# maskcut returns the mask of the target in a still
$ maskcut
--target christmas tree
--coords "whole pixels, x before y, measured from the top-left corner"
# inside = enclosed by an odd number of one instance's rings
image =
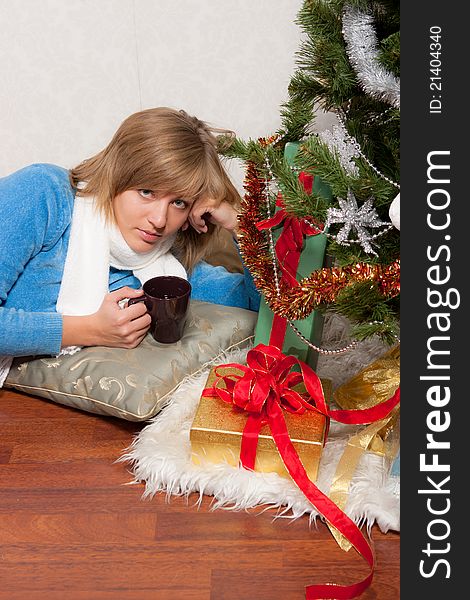
[[[399,327],[399,222],[390,215],[399,198],[399,61],[400,57],[399,4],[397,0],[367,2],[363,0],[305,0],[296,20],[304,35],[297,56],[297,68],[288,87],[288,98],[281,110],[281,129],[265,139],[243,141],[237,138],[222,151],[226,156],[242,159],[247,165],[245,195],[240,223],[240,247],[244,260],[271,309],[277,314],[290,320],[303,319],[314,310],[338,312],[351,320],[353,337],[358,340],[377,335],[387,343],[397,342]],[[272,217],[281,203],[285,215],[327,235],[327,254],[335,258],[332,267],[315,270],[297,286],[280,279],[273,249],[272,235],[256,226],[261,220]],[[335,113],[338,120],[331,130],[314,134],[315,120],[318,108]],[[307,190],[302,179],[304,175],[320,179],[331,190],[329,195]],[[286,143],[299,142],[294,165],[285,159]]]

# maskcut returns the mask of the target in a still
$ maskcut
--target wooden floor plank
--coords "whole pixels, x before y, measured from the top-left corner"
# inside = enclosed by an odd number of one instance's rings
[[[9,390],[0,390],[0,600],[213,600],[303,600],[307,583],[352,582],[367,573],[367,568],[355,551],[345,553],[340,549],[323,523],[310,528],[307,516],[296,520],[274,519],[276,510],[238,512],[212,509],[212,498],[192,494],[187,498],[159,494],[143,500],[144,485],[133,483],[129,465],[117,461],[144,425],[85,413]],[[399,535],[392,532],[383,535],[374,525],[371,536],[378,561],[372,587],[362,596],[362,600],[396,600],[399,596]]]
[[[116,459],[116,442],[112,440],[96,441],[91,438],[78,440],[72,437],[60,445],[39,441],[31,443],[24,443],[20,446],[16,445],[13,450],[11,450],[9,463],[54,463],[60,460],[65,462],[76,461],[88,461],[98,459],[105,459],[108,464]],[[56,431],[53,435],[57,435]]]
[[[102,542],[112,545],[124,541],[128,544],[133,542],[140,543],[155,539],[157,514],[147,513],[142,514],[124,513],[114,509],[113,512],[104,512],[96,513],[88,511],[77,514],[25,514],[21,512],[0,515],[0,530],[2,534],[1,544],[13,544],[19,541],[34,544],[64,544],[64,539],[69,543],[77,543],[90,544]]]
[[[152,588],[148,589],[143,589],[139,586],[138,590],[126,590],[122,589],[85,591],[79,590],[67,591],[65,596],[64,591],[58,590],[48,590],[46,596],[44,591],[28,590],[26,599],[24,591],[16,592],[4,592],[0,591],[0,600],[63,600],[67,599],[76,600],[178,600],[182,599],[187,600],[211,600],[211,593],[210,589],[191,590],[174,588],[170,590],[165,590]]]
[[[125,556],[121,560],[117,559],[112,563],[98,558],[86,563],[78,563],[70,561],[18,563],[7,571],[4,566],[0,568],[0,576],[3,591],[23,591],[25,596],[30,590],[43,591],[45,600],[49,591],[64,591],[64,598],[73,598],[74,591],[87,591],[92,599],[94,590],[121,590],[134,591],[137,599],[141,590],[164,590],[168,591],[183,590],[200,591],[207,592],[210,588],[210,568],[204,569],[198,568],[198,564],[176,562],[173,555],[162,563],[156,561],[152,564],[145,558],[140,562],[131,556]]]

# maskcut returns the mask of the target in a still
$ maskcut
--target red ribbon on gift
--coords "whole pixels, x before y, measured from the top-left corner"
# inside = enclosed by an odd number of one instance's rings
[[[279,209],[272,217],[263,220],[256,224],[259,231],[270,229],[283,223],[283,229],[276,243],[275,248],[276,253],[283,276],[288,284],[292,286],[298,286],[299,284],[295,277],[300,259],[300,255],[303,247],[304,236],[316,235],[321,233],[322,229],[308,224],[304,219],[289,215],[286,210],[282,195],[278,194],[276,205]],[[310,194],[313,186],[313,176],[301,171],[299,178],[306,192]]]
[[[275,250],[283,280],[290,286],[299,286],[296,275],[303,247],[304,237],[321,233],[320,227],[315,227],[309,224],[303,219],[292,216],[287,213],[281,194],[277,198],[276,205],[279,209],[273,216],[256,224],[259,231],[270,229],[283,223],[283,229],[275,245]],[[286,319],[275,314],[269,344],[281,348],[284,340],[287,324]],[[313,176],[301,171],[299,178],[306,192],[311,195],[314,180]]]
[[[332,501],[311,482],[290,439],[283,411],[301,415],[308,410],[316,410],[327,417],[343,423],[354,424],[370,423],[386,417],[400,401],[399,387],[391,398],[371,408],[360,410],[330,410],[326,404],[320,379],[309,366],[293,356],[286,356],[277,347],[260,344],[247,353],[247,365],[232,363],[220,366],[224,368],[235,368],[242,371],[243,375],[236,374],[219,375],[216,367],[215,372],[218,378],[212,387],[204,389],[202,396],[217,397],[246,411],[248,415],[242,437],[240,461],[245,468],[254,470],[259,433],[264,425],[268,424],[273,438],[285,466],[293,480],[319,513],[348,540],[368,563],[370,571],[367,577],[357,583],[345,586],[335,584],[313,585],[306,588],[306,600],[329,599],[351,599],[362,593],[371,584],[374,567],[374,556],[368,541],[354,522]],[[306,393],[300,393],[292,388],[301,382],[305,384]],[[300,366],[300,372],[290,371],[294,365]]]

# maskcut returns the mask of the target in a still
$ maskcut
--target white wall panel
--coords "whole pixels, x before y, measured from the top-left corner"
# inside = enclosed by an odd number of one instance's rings
[[[295,55],[299,42],[299,29],[294,20],[301,4],[301,0],[199,0],[136,0],[136,20],[142,99],[144,106],[165,105],[182,108],[217,126],[231,128],[242,138],[255,137],[272,134],[280,125],[279,106],[287,97],[287,86],[294,68]],[[229,170],[239,189],[244,178],[240,167],[232,163]]]
[[[0,74],[0,177],[31,162],[53,162],[69,167],[102,148],[125,116],[140,109],[161,105],[183,108],[216,126],[231,128],[243,138],[272,134],[280,125],[280,104],[287,99],[287,86],[295,66],[295,53],[299,46],[300,30],[294,21],[302,0],[9,0],[0,3]],[[240,190],[244,174],[238,164],[231,163],[228,169]]]
[[[138,77],[133,21],[133,0],[10,0],[0,3],[0,21],[2,28],[0,39],[0,70],[2,83],[0,87],[0,176],[31,162],[54,162],[68,167],[100,149],[107,142],[115,127],[125,116],[139,108]]]
[[[208,0],[196,2],[192,0],[141,0],[136,2],[138,39],[143,99],[144,105],[153,105],[165,102],[188,110],[206,119],[235,129],[243,136],[263,135],[279,126],[279,105],[286,98],[288,82],[294,67],[294,54],[299,44],[299,30],[294,21],[300,2],[289,0]]]

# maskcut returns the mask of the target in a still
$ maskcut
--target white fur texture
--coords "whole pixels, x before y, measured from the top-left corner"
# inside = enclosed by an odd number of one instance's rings
[[[224,464],[214,464],[194,465],[191,461],[191,450],[189,438],[190,426],[209,372],[208,368],[197,377],[184,381],[170,399],[166,407],[137,435],[132,444],[118,460],[131,463],[134,476],[134,483],[145,482],[144,497],[152,497],[155,493],[164,491],[169,495],[188,495],[193,492],[198,493],[201,501],[203,495],[214,496],[213,509],[222,507],[241,510],[263,505],[279,508],[278,515],[297,518],[307,513],[312,522],[319,514],[293,482],[274,473],[258,473]],[[382,531],[399,530],[399,478],[388,477],[382,457],[366,452],[361,459],[351,484],[349,499],[345,511],[357,524],[366,524],[369,529],[375,521]],[[337,464],[349,437],[357,428],[332,422],[328,441],[322,454],[317,485],[324,493],[328,492]],[[220,364],[231,362],[244,362],[247,350],[227,354]],[[340,356],[333,358],[334,367],[343,373]],[[381,353],[378,348],[368,347],[365,352],[367,356]],[[329,357],[323,360],[324,371],[328,371],[328,362],[332,362]]]

